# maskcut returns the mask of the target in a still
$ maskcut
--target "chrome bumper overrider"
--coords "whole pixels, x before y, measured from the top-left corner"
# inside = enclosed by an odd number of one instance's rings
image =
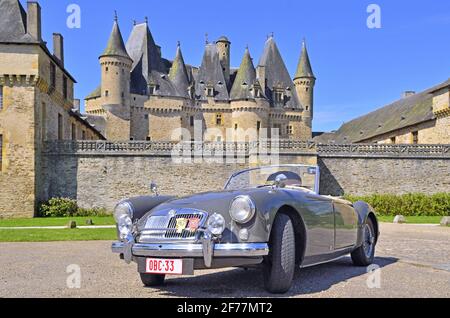
[[[205,262],[205,267],[211,267],[213,257],[256,257],[267,256],[269,252],[269,248],[267,243],[239,243],[217,244],[208,240],[199,244],[189,243],[147,243],[143,244],[139,243],[132,243],[116,242],[112,244],[112,249],[113,253],[123,254],[126,262],[131,262],[133,256],[138,257],[174,257],[203,258]]]

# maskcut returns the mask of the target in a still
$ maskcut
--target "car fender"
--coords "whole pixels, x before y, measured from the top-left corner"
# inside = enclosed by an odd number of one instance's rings
[[[376,240],[378,240],[380,234],[378,221],[374,210],[369,204],[363,201],[358,201],[353,204],[353,206],[355,210],[358,215],[358,233],[357,242],[356,246],[358,247],[362,244],[363,230],[364,225],[366,224],[369,217],[371,217],[374,222],[375,231],[376,235]]]

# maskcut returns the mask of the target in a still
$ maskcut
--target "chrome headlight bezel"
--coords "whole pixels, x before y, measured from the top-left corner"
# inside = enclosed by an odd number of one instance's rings
[[[222,234],[225,230],[226,226],[226,220],[221,214],[215,213],[210,216],[209,217],[207,223],[207,228],[210,233],[216,236],[218,236]]]
[[[232,202],[229,209],[229,213],[233,221],[240,224],[245,224],[249,222],[254,216],[256,212],[256,207],[253,201],[250,196],[246,195],[240,195],[235,198]]]
[[[121,201],[115,208],[114,213],[114,217],[117,224],[118,233],[121,240],[125,240],[131,234],[133,227],[133,222],[132,220],[134,212],[132,205],[126,201]]]

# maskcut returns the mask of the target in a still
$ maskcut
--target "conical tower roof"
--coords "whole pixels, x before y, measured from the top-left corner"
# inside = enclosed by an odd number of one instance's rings
[[[103,56],[119,56],[129,58],[131,59],[127,52],[120,29],[118,22],[117,15],[114,20],[114,22],[111,34],[106,48],[102,55]]]
[[[295,78],[315,78],[311,65],[307,49],[305,39],[302,44],[302,50],[301,55],[297,69],[295,76]]]
[[[208,43],[205,48],[204,57],[203,55],[202,63],[199,69],[196,81],[196,95],[205,100],[207,97],[205,87],[213,87],[215,91],[215,96],[214,96],[216,100],[229,100],[229,96],[227,87],[224,75],[220,61],[219,54],[216,44],[212,44]]]
[[[169,79],[171,80],[182,97],[188,97],[189,79],[184,60],[181,50],[180,44],[178,43],[176,55],[169,73]]]
[[[231,100],[235,100],[251,98],[253,97],[250,91],[251,87],[256,81],[256,73],[254,65],[248,47],[245,51],[241,64],[236,76],[230,95]]]
[[[261,83],[266,82],[266,89],[265,94],[273,103],[273,91],[274,87],[280,87],[286,89],[288,89],[291,95],[285,106],[292,108],[297,108],[301,109],[302,107],[296,92],[295,86],[287,69],[274,39],[272,35],[266,42],[264,50],[258,65],[265,67],[265,78],[261,78],[259,79]]]

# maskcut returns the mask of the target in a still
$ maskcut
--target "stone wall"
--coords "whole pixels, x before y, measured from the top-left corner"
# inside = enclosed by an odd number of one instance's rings
[[[322,145],[319,151],[318,164],[321,170],[321,194],[339,196],[346,194],[356,195],[385,194],[383,193],[394,194],[419,193],[431,194],[443,192],[450,192],[450,145],[433,146],[421,145],[414,146],[398,145],[354,145],[350,146]]]

